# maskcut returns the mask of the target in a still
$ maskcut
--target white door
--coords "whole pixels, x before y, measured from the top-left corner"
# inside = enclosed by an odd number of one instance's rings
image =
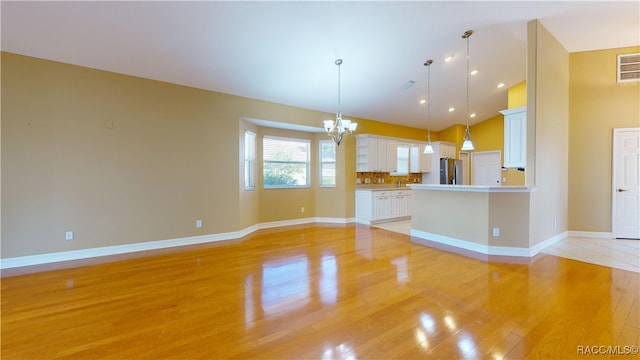
[[[478,152],[472,153],[472,185],[495,186],[501,186],[501,151],[489,151],[487,152]]]
[[[628,129],[614,129],[613,136],[613,164],[612,221],[613,235],[617,238],[625,238],[640,239],[640,128],[632,128]]]

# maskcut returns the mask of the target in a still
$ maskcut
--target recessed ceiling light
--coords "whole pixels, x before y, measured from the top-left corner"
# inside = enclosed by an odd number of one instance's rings
[[[476,69],[475,69],[471,71],[470,74],[471,75],[476,75],[479,71]]]
[[[450,107],[448,110],[450,112],[452,112],[456,109],[454,107]]]
[[[505,84],[503,83],[499,83],[497,86],[497,88],[501,88],[504,87]]]
[[[472,118],[473,118],[477,115],[475,113],[471,113],[470,116]]]
[[[426,100],[424,99],[422,99],[418,102],[421,104],[427,103],[426,102]]]
[[[445,63],[449,62],[454,58],[451,56],[449,56],[445,58],[444,61]]]

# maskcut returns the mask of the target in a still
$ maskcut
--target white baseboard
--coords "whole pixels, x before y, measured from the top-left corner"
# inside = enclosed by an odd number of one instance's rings
[[[93,248],[61,252],[16,257],[0,259],[0,269],[7,269],[27,266],[40,265],[59,262],[77,260],[145,251],[155,250],[167,248],[208,243],[220,241],[237,239],[243,237],[261,229],[279,227],[312,223],[316,222],[323,223],[351,223],[356,220],[352,218],[326,218],[308,218],[262,223],[250,226],[239,231],[198,236],[145,242],[139,243]]]
[[[542,242],[535,245],[530,248],[531,254],[531,256],[534,256],[544,249],[548,247],[552,246],[558,242],[568,237],[568,232],[564,232],[556,235]]]
[[[578,231],[569,231],[568,233],[568,237],[575,237],[592,238],[613,239],[614,237],[613,233],[611,232],[598,232]]]
[[[445,236],[422,231],[413,229],[411,229],[411,235],[419,238],[476,252],[487,255],[511,256],[524,257],[533,257],[543,249],[554,244],[567,237],[567,233],[561,233],[529,248],[484,245],[469,241]]]

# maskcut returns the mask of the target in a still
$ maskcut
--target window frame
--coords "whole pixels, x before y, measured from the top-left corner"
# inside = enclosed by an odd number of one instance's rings
[[[319,140],[318,147],[319,174],[319,187],[336,187],[337,183],[337,169],[336,165],[337,161],[337,146],[333,140]],[[334,172],[333,177],[333,184],[324,184],[324,177],[323,172],[324,168],[324,164],[333,164],[333,168]],[[334,151],[333,161],[323,161],[323,153],[322,148],[323,144],[332,144]]]
[[[257,171],[256,167],[257,149],[257,135],[253,132],[249,130],[245,130],[244,139],[244,190],[254,190],[256,187],[256,175]],[[250,149],[250,145],[252,145],[253,149]],[[251,140],[249,144],[249,140]]]
[[[307,188],[311,187],[311,139],[274,136],[270,135],[264,135],[262,147],[263,148],[262,157],[262,161],[263,165],[262,169],[263,189],[284,189]],[[267,164],[269,163],[296,164],[296,165],[305,164],[305,172],[304,179],[306,180],[306,184],[296,185],[267,185],[265,179]],[[265,149],[265,145],[270,140],[295,143],[306,146],[306,161],[297,161],[293,160],[289,161],[277,160],[266,160],[264,155],[268,152]]]

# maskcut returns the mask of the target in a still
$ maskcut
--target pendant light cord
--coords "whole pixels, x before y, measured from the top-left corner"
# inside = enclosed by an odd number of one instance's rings
[[[427,140],[428,144],[430,144],[431,140],[430,139],[430,65],[434,62],[431,59],[426,61],[424,65],[427,66],[428,73],[427,82],[427,131],[428,129]]]
[[[470,70],[469,59],[469,38],[471,35],[470,33],[466,38],[466,52],[467,50],[466,57],[466,104],[467,110],[466,108],[467,122],[467,130],[465,131],[469,132],[469,121],[470,115],[469,94],[469,74]]]

